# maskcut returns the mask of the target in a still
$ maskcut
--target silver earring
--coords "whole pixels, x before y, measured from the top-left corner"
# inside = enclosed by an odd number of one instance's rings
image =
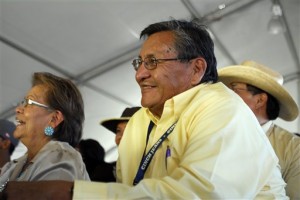
[[[54,130],[51,126],[47,126],[44,130],[45,135],[50,136],[52,136],[54,132]]]

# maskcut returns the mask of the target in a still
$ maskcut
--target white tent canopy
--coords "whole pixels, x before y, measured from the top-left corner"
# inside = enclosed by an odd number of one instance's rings
[[[98,140],[107,151],[107,162],[117,159],[117,154],[114,142],[114,134],[99,125],[100,121],[107,118],[120,116],[125,107],[140,105],[140,93],[134,77],[135,73],[131,64],[132,59],[138,55],[141,44],[139,40],[139,33],[143,28],[152,23],[172,18],[179,19],[188,19],[197,17],[202,23],[207,25],[214,39],[216,56],[218,61],[218,68],[239,63],[247,59],[254,60],[271,67],[284,75],[285,79],[284,87],[288,90],[299,106],[300,70],[299,58],[300,54],[300,0],[294,0],[160,0],[0,0],[0,108],[1,118],[14,119],[14,109],[17,104],[24,96],[29,88],[32,73],[38,71],[46,71],[72,79],[79,87],[84,97],[86,118],[83,138],[92,138]],[[278,29],[283,27],[285,31],[274,34],[268,33],[268,24],[272,16],[272,7],[273,3],[283,10]],[[292,122],[276,121],[280,125],[293,132],[300,132],[300,122],[298,118]],[[278,15],[278,8],[274,15]]]

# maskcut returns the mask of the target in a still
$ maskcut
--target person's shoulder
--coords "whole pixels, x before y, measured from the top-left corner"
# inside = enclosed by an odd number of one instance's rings
[[[198,96],[201,96],[201,98],[210,99],[216,100],[221,102],[226,101],[231,101],[234,99],[239,99],[235,93],[222,83],[218,82],[217,83],[209,84],[211,83],[200,84],[199,87]]]
[[[283,143],[288,143],[292,142],[298,145],[300,145],[300,137],[293,133],[275,124],[274,125],[273,132],[277,138],[277,139]]]
[[[55,154],[60,155],[60,157],[80,157],[80,153],[74,148],[66,142],[56,141],[50,141],[48,145],[47,146],[48,151],[49,151]]]
[[[220,82],[216,82],[218,83],[208,84],[203,84],[199,91],[198,96],[199,99],[202,99],[201,104],[205,104],[207,108],[211,107],[212,109],[216,109],[216,108],[221,111],[219,112],[223,112],[225,111],[229,113],[244,112],[248,112],[249,108],[248,107],[242,99],[235,93],[222,83]],[[199,104],[199,101],[195,101],[198,102]]]
[[[51,141],[47,144],[47,148],[52,149],[58,151],[69,150],[73,148],[66,142],[56,141],[53,140]]]

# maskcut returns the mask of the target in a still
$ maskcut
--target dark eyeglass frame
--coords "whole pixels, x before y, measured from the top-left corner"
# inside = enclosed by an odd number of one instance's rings
[[[233,86],[230,86],[230,89],[237,93],[239,93],[241,91],[245,91],[249,92],[253,95],[264,93],[266,93],[266,92],[254,86],[247,84],[246,83],[246,88],[241,88]]]
[[[181,61],[185,60],[188,61],[192,59],[186,58],[175,58],[163,59],[158,59],[154,57],[147,57],[143,60],[139,57],[140,58],[136,58],[131,62],[136,72],[144,61],[144,64],[145,68],[149,70],[153,70],[153,69],[157,68],[157,64],[162,62],[171,61]]]
[[[33,105],[38,106],[44,108],[48,110],[52,110],[52,108],[50,108],[50,107],[46,105],[33,100],[28,98],[24,98],[19,104],[19,106],[26,107],[28,105]]]
[[[232,86],[231,85],[230,89],[237,93],[239,93],[241,91],[248,91],[248,89],[246,88],[240,88]]]

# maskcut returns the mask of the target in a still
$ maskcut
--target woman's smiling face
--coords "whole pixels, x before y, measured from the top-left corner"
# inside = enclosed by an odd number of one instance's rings
[[[19,139],[28,148],[30,148],[30,145],[40,141],[40,139],[47,137],[44,133],[45,126],[48,126],[51,120],[51,111],[44,107],[39,106],[32,104],[28,104],[24,106],[19,104],[16,109],[16,117],[17,125],[16,129],[14,133],[14,137]],[[47,89],[44,85],[36,85],[29,90],[25,98],[26,99],[30,99],[37,102],[41,104],[47,105],[46,100],[45,102]]]

